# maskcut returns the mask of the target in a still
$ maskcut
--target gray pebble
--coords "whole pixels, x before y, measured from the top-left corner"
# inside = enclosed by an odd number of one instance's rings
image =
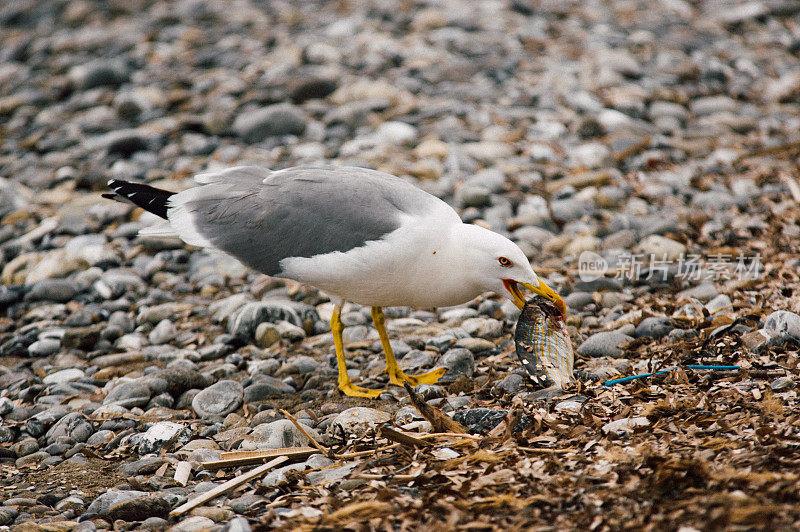
[[[169,526],[169,522],[166,519],[158,517],[149,517],[141,522],[141,527],[146,530],[161,530],[165,529]]]
[[[336,426],[340,427],[347,433],[362,434],[375,427],[390,420],[391,416],[385,412],[373,408],[361,407],[353,407],[345,410],[336,415],[331,423],[331,427]]]
[[[153,473],[162,465],[167,461],[163,458],[158,456],[149,456],[141,459],[123,463],[118,469],[121,475],[128,477],[143,474]]]
[[[310,357],[302,355],[297,355],[291,357],[285,361],[276,374],[279,376],[295,374],[301,374],[312,373],[318,370],[320,365],[316,360]]]
[[[60,339],[45,338],[34,342],[28,347],[28,354],[33,357],[48,357],[58,352],[61,345]]]
[[[40,448],[38,443],[36,439],[28,437],[20,441],[13,446],[13,450],[17,457],[23,457],[38,451]]]
[[[174,325],[170,320],[164,319],[159,322],[148,335],[149,342],[155,345],[167,343],[174,339],[177,335],[177,331]]]
[[[155,493],[140,497],[136,497],[114,503],[108,508],[107,515],[110,520],[137,521],[144,520],[141,518],[154,517],[166,518],[171,508],[169,501],[161,494]]]
[[[239,516],[233,518],[226,524],[222,530],[222,532],[251,532],[251,528],[248,520],[243,517]]]
[[[319,471],[314,471],[307,474],[306,478],[311,485],[325,484],[337,481],[347,477],[358,465],[357,463],[350,463],[342,466],[323,469]]]
[[[493,339],[502,336],[503,332],[503,323],[497,319],[480,317],[478,318],[469,318],[465,320],[462,323],[460,327],[471,336],[487,339]]]
[[[475,362],[474,356],[470,350],[462,348],[454,348],[447,351],[439,360],[437,365],[447,369],[446,373],[440,378],[439,382],[444,383],[449,383],[457,380],[462,377],[471,378],[473,377]]]
[[[617,358],[623,355],[622,347],[634,339],[630,336],[616,331],[606,331],[594,334],[585,340],[577,349],[578,354],[591,357],[605,357],[605,356]]]
[[[657,339],[664,337],[674,329],[675,322],[672,318],[664,317],[649,317],[641,321],[636,327],[634,333],[634,337],[649,337]]]
[[[5,507],[0,507],[0,525],[7,526],[13,524],[16,519],[20,513],[17,509],[13,508]]]
[[[50,454],[44,451],[38,451],[19,458],[16,460],[15,465],[20,468],[23,467],[41,462],[46,459],[51,458]]]
[[[224,380],[204,389],[193,398],[192,403],[192,407],[199,416],[205,418],[213,418],[227,415],[240,407],[243,399],[243,389],[241,384],[235,381],[229,380]]]
[[[121,406],[125,408],[141,407],[146,405],[150,399],[151,395],[151,390],[146,384],[138,380],[121,382],[114,387],[103,400],[103,405],[114,405]]]
[[[267,449],[272,449],[286,447],[295,447],[307,445],[307,440],[291,421],[283,419],[259,425],[254,428],[242,444],[242,450]],[[303,429],[317,439],[319,438],[319,434],[313,429],[305,425]]]
[[[716,297],[719,293],[716,287],[711,282],[705,282],[686,290],[682,291],[677,294],[677,299],[688,298],[695,298],[704,303],[709,301]]]
[[[509,394],[513,395],[518,393],[522,390],[523,386],[524,377],[516,373],[512,373],[503,378],[500,382],[495,385],[497,389]]]
[[[97,431],[93,434],[86,440],[86,444],[93,447],[96,446],[103,445],[109,442],[115,435],[113,431],[105,429]]]
[[[416,371],[424,367],[430,366],[433,362],[433,358],[429,351],[413,350],[399,361],[399,366],[405,371]]]
[[[82,497],[76,495],[72,495],[62,499],[55,505],[55,509],[60,511],[64,511],[73,510],[77,512],[82,512],[85,507],[86,509],[86,503]]]
[[[267,322],[276,324],[281,321],[287,321],[301,328],[308,319],[312,322],[318,321],[319,317],[315,308],[306,304],[290,301],[264,301],[245,304],[233,311],[228,320],[228,330],[231,335],[248,341],[252,339],[257,327],[260,323]]]
[[[729,192],[716,190],[715,191],[699,192],[694,195],[691,201],[691,206],[704,212],[713,212],[726,210],[734,206],[736,202],[734,198]]]
[[[78,368],[70,368],[53,372],[44,377],[43,383],[47,385],[52,384],[61,384],[81,379],[85,377],[85,372]]]
[[[291,90],[289,96],[294,103],[301,103],[307,100],[317,98],[324,98],[336,90],[338,83],[335,79],[323,76],[315,76],[311,76],[300,79]]]
[[[14,410],[14,403],[7,397],[0,397],[0,416],[4,416]]]
[[[573,292],[563,298],[568,307],[579,311],[588,305],[593,303],[593,297],[591,293],[587,292],[579,292]]]
[[[79,288],[75,282],[67,279],[43,279],[33,285],[25,297],[25,301],[43,301],[66,302],[72,300],[79,293]]]
[[[207,387],[210,383],[207,378],[197,371],[197,367],[191,362],[187,360],[177,360],[152,376],[154,376],[167,382],[169,393],[175,396],[178,396],[187,390],[195,388],[199,389]]]
[[[291,342],[296,342],[302,340],[307,336],[303,328],[287,321],[279,321],[275,326],[280,337]]]
[[[120,129],[100,136],[88,139],[83,143],[87,151],[97,152],[98,151],[105,151],[110,154],[119,155],[125,157],[131,157],[135,152],[146,151],[157,145],[156,138],[142,130],[136,129]]]
[[[478,316],[479,312],[475,309],[468,307],[457,307],[459,308],[450,309],[441,313],[441,319],[444,321],[452,321],[450,320],[460,321],[464,320]]]
[[[70,413],[70,409],[64,406],[59,405],[41,411],[30,417],[27,421],[25,428],[30,435],[37,437],[43,434],[55,423],[64,416]]]
[[[555,200],[551,201],[552,216],[556,220],[562,223],[580,219],[584,216],[590,216],[594,211],[594,205],[589,202],[570,199],[563,199],[561,200]]]
[[[491,204],[491,194],[490,190],[482,186],[472,185],[464,185],[459,189],[456,201],[463,207],[484,207]]]
[[[175,400],[171,394],[165,393],[154,396],[148,403],[145,409],[149,409],[155,407],[171,408],[175,405]]]
[[[800,315],[794,313],[789,311],[780,310],[773,312],[767,316],[764,325],[764,329],[770,332],[783,335],[788,335],[796,339],[800,339]]]
[[[287,135],[302,135],[306,127],[306,118],[301,109],[289,104],[277,104],[254,111],[248,111],[241,114],[236,118],[233,124],[233,130],[243,141],[251,144],[260,142],[272,136]]]
[[[165,421],[154,424],[145,432],[138,437],[138,453],[142,455],[161,452],[167,444],[176,447],[186,443],[192,438],[192,431],[187,427],[179,423],[169,421]]]
[[[333,465],[334,461],[327,457],[321,454],[315,454],[310,456],[306,461],[306,465],[310,468],[315,469],[326,467]]]
[[[495,344],[488,340],[480,338],[473,338],[465,337],[457,340],[453,346],[458,347],[465,348],[474,353],[481,353],[495,349]]]
[[[78,442],[85,442],[94,432],[91,422],[82,414],[76,412],[72,412],[62,417],[50,428],[46,434],[46,439],[48,443],[53,443],[64,436]]]
[[[420,384],[415,387],[415,391],[424,401],[428,401],[445,397],[447,394],[446,390],[442,386],[436,385]]]
[[[789,376],[784,376],[776,379],[770,383],[770,388],[774,391],[778,392],[783,391],[794,388],[796,385],[793,378]]]
[[[69,71],[68,76],[75,86],[81,90],[85,90],[105,86],[116,87],[127,81],[129,76],[129,71],[124,62],[116,59],[100,59],[75,66]]]
[[[269,472],[261,481],[261,485],[265,487],[271,487],[276,486],[286,481],[286,473],[290,471],[300,471],[305,468],[305,464],[301,463],[296,464],[292,464],[281,467]]]
[[[697,116],[704,116],[724,112],[736,112],[739,106],[732,98],[722,95],[712,96],[693,99],[690,105],[691,111]]]
[[[289,393],[293,393],[296,391],[294,387],[274,377],[263,375],[259,375],[255,378],[253,383],[244,388],[243,393],[243,401],[248,404],[252,402],[259,401]]]
[[[113,489],[103,493],[93,500],[87,509],[84,515],[89,516],[93,516],[98,515],[102,516],[107,515],[109,508],[113,505],[117,503],[136,498],[146,496],[146,492],[134,490],[113,490]]]
[[[495,410],[487,408],[476,408],[458,411],[453,415],[453,419],[465,426],[473,433],[486,433],[500,423],[507,413],[505,410]]]

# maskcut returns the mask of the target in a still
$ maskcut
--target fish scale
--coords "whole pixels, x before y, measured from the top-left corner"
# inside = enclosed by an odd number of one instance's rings
[[[549,386],[564,388],[572,379],[574,360],[574,354],[571,341],[565,327],[564,318],[554,306],[545,300],[538,297],[526,302],[516,326],[515,335],[516,354],[535,383],[544,387]]]

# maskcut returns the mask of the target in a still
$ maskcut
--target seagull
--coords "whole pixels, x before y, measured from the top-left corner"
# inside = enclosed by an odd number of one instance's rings
[[[488,291],[504,295],[522,310],[525,302],[521,287],[548,299],[565,313],[564,301],[536,275],[522,250],[509,239],[477,225],[463,223],[456,211],[442,200],[393,175],[360,167],[296,167],[273,171],[256,166],[238,166],[194,176],[198,186],[176,193],[146,185],[113,179],[107,184],[114,194],[104,194],[106,198],[126,200],[166,220],[161,226],[145,229],[142,234],[179,236],[186,244],[223,251],[258,272],[314,286],[328,294],[335,307],[330,321],[338,367],[338,387],[345,395],[374,398],[384,391],[355,386],[347,372],[342,335],[341,311],[345,300],[371,307],[371,315],[382,344],[391,385],[435,384],[445,371],[443,367],[421,375],[408,375],[400,369],[391,347],[382,308],[387,306],[442,307],[465,303]]]

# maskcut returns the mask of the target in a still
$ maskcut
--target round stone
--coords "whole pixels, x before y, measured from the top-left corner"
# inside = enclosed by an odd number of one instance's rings
[[[192,407],[197,414],[203,418],[213,418],[223,416],[233,412],[241,406],[243,398],[243,388],[241,384],[235,381],[229,380],[223,380],[199,392],[192,401]]]
[[[78,368],[69,368],[51,373],[44,377],[43,382],[45,384],[56,384],[74,381],[85,377],[84,371]]]
[[[379,410],[363,407],[354,407],[346,410],[337,415],[330,426],[340,425],[347,433],[364,433],[368,429],[376,427],[379,423],[384,423],[390,420],[391,416],[385,412]]]
[[[617,358],[622,356],[623,352],[622,347],[631,341],[632,337],[616,331],[598,332],[586,339],[577,349],[578,354],[585,356],[596,357],[612,357]]]
[[[151,395],[151,390],[145,383],[135,380],[133,381],[123,382],[114,387],[105,398],[103,402],[104,405],[117,405],[126,408],[141,407],[146,405],[150,399]]]
[[[796,338],[800,338],[800,315],[794,313],[789,311],[779,310],[768,315],[765,321],[764,329],[779,334],[788,335]]]
[[[674,327],[675,322],[672,318],[664,317],[648,317],[641,321],[634,331],[634,336],[638,338],[643,337],[662,338],[671,332]]]
[[[56,353],[59,351],[61,342],[57,339],[49,338],[44,338],[44,339],[36,341],[28,347],[28,352],[30,356],[37,357],[47,357]]]

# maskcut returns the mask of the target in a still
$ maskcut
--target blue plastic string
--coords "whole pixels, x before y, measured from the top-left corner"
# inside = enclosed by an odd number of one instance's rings
[[[625,383],[651,376],[658,375],[670,372],[681,366],[674,366],[669,368],[655,372],[641,374],[605,381],[601,384],[605,386],[611,386],[617,384]],[[742,368],[737,365],[686,365],[681,367],[697,370],[709,370],[724,371],[739,370]]]

